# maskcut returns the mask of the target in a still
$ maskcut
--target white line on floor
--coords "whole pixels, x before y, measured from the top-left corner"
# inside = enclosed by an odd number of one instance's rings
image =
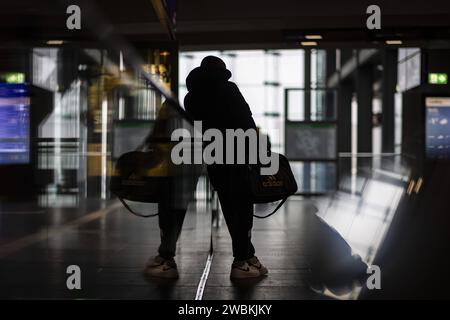
[[[213,257],[213,253],[209,253],[205,266],[203,273],[199,282],[196,294],[195,300],[202,300],[205,286],[209,275],[210,269],[212,263]]]

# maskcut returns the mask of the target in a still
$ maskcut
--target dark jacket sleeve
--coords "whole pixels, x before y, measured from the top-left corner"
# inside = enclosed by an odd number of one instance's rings
[[[196,118],[195,111],[193,107],[192,98],[192,94],[189,92],[188,92],[184,99],[184,105],[186,112],[188,112],[192,117]]]
[[[245,130],[251,128],[256,129],[256,125],[252,116],[252,113],[248,104],[244,98],[236,84],[232,82],[227,82],[227,95],[230,99],[229,103],[231,108],[233,111],[234,118],[236,122],[235,124],[236,128],[241,128]]]

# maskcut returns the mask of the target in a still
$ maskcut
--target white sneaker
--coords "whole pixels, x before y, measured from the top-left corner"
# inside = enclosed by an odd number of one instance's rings
[[[232,279],[239,279],[252,278],[259,277],[260,275],[260,271],[256,267],[248,265],[247,261],[237,261],[232,264],[232,267],[230,277]]]
[[[264,275],[268,274],[268,269],[260,263],[259,259],[255,256],[253,256],[253,257],[247,260],[247,262],[249,265],[254,267],[259,270],[260,275]]]
[[[176,263],[173,259],[168,260],[163,258],[157,255],[154,259],[150,259],[147,264],[144,271],[145,274],[154,277],[174,279],[177,279],[179,276]]]

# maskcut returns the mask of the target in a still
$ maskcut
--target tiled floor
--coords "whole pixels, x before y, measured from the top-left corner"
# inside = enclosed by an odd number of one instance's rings
[[[255,219],[252,240],[255,246],[256,254],[269,270],[269,276],[251,281],[232,281],[228,278],[232,261],[231,240],[223,221],[221,227],[214,230],[214,259],[204,296],[204,299],[320,299],[324,297],[312,291],[306,281],[309,274],[309,267],[305,248],[308,244],[308,230],[314,210],[309,200],[291,199],[277,214],[269,219]]]
[[[144,219],[133,216],[114,203],[104,205],[113,209],[102,215],[84,212],[80,208],[77,215],[93,216],[91,221],[87,219],[77,223],[70,220],[71,210],[62,209],[46,209],[38,220],[24,213],[16,215],[11,211],[7,214],[1,214],[3,230],[9,230],[0,249],[0,296],[4,298],[102,298],[165,299],[192,299],[196,293],[198,281],[202,273],[210,242],[209,225],[206,211],[190,210],[186,218],[180,242],[177,258],[181,276],[177,282],[152,281],[141,274],[147,259],[156,253],[159,236],[157,219]],[[82,291],[66,289],[66,267],[73,264],[79,265],[82,273]],[[57,226],[51,224],[57,211],[62,211],[61,215],[68,219]],[[15,227],[19,235],[13,242],[11,229]],[[22,229],[29,225],[33,228],[27,233]]]
[[[93,218],[81,220],[81,211],[70,219],[62,221],[56,226],[52,224],[56,213],[64,215],[64,209],[46,209],[38,221],[31,219],[27,221],[29,215],[34,216],[38,213],[2,214],[2,226],[10,226],[0,248],[0,295],[4,298],[80,298],[193,299],[196,295],[198,284],[203,271],[209,250],[211,226],[209,212],[191,209],[188,213],[178,247],[177,260],[181,277],[176,281],[157,281],[146,278],[140,273],[147,258],[156,252],[159,234],[156,219],[145,219],[134,217],[113,202],[105,206],[113,208],[100,215],[91,212],[83,216]],[[202,299],[321,299],[325,297],[312,291],[308,285],[309,266],[306,251],[310,244],[308,229],[311,225],[315,210],[310,200],[292,199],[286,205],[284,209],[271,219],[255,221],[253,236],[258,255],[271,271],[269,276],[254,281],[230,282],[229,275],[232,259],[229,233],[224,224],[213,228],[214,258]],[[66,267],[73,264],[79,265],[82,271],[82,291],[71,291],[66,289]],[[38,225],[26,232],[22,229],[31,221]],[[16,228],[19,236],[13,239],[12,227]],[[72,214],[68,209],[68,217]]]
[[[446,167],[432,168],[422,174],[426,182],[417,193],[406,194],[410,172],[398,168],[392,158],[375,167],[366,164],[352,176],[342,176],[339,190],[332,195],[315,198],[292,197],[275,216],[263,220],[255,219],[253,239],[258,256],[270,270],[269,276],[257,280],[230,282],[229,273],[232,260],[230,238],[223,220],[211,227],[211,206],[204,199],[190,205],[178,246],[177,261],[181,278],[176,281],[156,281],[144,277],[141,272],[148,257],[155,254],[159,239],[157,219],[144,219],[128,214],[117,201],[82,200],[76,208],[61,207],[44,208],[32,203],[1,203],[0,208],[0,298],[161,299],[195,299],[212,240],[213,260],[202,299],[339,299],[398,297],[406,296],[419,297],[428,296],[420,289],[427,288],[430,296],[445,297],[445,288],[450,282],[445,272],[450,265],[444,252],[448,252],[449,208],[446,198],[449,188],[449,172]],[[359,254],[365,263],[381,265],[383,273],[383,290],[378,291],[356,290],[350,285],[364,264],[351,254]],[[82,291],[68,290],[66,286],[66,268],[72,264],[79,265],[82,271]],[[416,276],[404,272],[405,263]]]

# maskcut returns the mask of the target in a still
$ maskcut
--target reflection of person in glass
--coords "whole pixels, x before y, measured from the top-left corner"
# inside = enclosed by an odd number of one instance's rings
[[[177,266],[174,259],[177,241],[180,235],[188,204],[193,197],[193,192],[200,173],[195,171],[202,166],[190,166],[186,167],[173,165],[170,158],[171,147],[173,147],[174,142],[170,141],[171,132],[176,129],[182,127],[185,122],[180,114],[166,102],[161,105],[153,130],[145,140],[145,147],[152,150],[155,155],[155,160],[156,164],[153,169],[152,175],[159,176],[165,176],[164,182],[159,187],[158,220],[159,224],[161,243],[158,249],[158,255],[149,260],[144,271],[146,275],[165,278],[178,278],[178,273]]]
[[[257,129],[249,107],[236,85],[229,81],[231,74],[222,60],[213,56],[208,56],[203,59],[200,66],[192,70],[186,80],[188,92],[184,101],[186,110],[197,120],[201,120],[203,124],[203,129],[216,128],[224,134],[226,129]],[[255,249],[251,241],[251,233],[253,225],[253,204],[245,195],[247,191],[242,189],[243,185],[239,165],[214,164],[208,166],[208,172],[212,185],[218,194],[222,209],[232,240],[232,247],[234,259],[231,269],[231,278],[240,278],[257,277],[268,272],[255,255]]]

